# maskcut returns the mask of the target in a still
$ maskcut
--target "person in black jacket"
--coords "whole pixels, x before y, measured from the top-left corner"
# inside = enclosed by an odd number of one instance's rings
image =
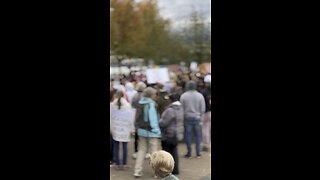
[[[175,163],[175,165],[172,174],[178,175],[179,173],[178,153],[177,144],[178,146],[178,141],[182,141],[184,134],[184,114],[181,103],[179,102],[179,98],[180,98],[179,94],[173,94],[169,96],[171,103],[171,104],[167,106],[163,113],[162,114],[159,123],[161,130],[162,138],[161,136],[163,150],[167,151],[168,152],[173,156]]]

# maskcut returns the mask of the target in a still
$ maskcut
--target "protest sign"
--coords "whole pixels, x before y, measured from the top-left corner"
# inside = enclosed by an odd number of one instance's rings
[[[191,62],[190,66],[190,70],[194,72],[196,72],[198,70],[198,66],[197,62]]]
[[[167,68],[159,68],[157,69],[150,69],[146,70],[147,82],[149,84],[154,84],[159,82],[160,83],[164,83],[170,81],[169,77],[169,73]]]
[[[129,142],[130,140],[130,134],[133,128],[134,118],[135,114],[135,110],[131,109],[128,110],[124,109],[119,110],[119,109],[112,108],[111,111],[111,121],[110,126],[112,133],[113,139],[120,142]]]

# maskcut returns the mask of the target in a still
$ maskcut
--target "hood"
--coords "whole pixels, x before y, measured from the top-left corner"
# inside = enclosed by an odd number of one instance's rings
[[[178,101],[176,101],[172,103],[167,106],[166,108],[175,108],[182,107],[182,104]]]
[[[150,98],[143,97],[139,102],[139,104],[145,104],[154,103],[154,101]]]
[[[178,106],[183,105],[178,101],[176,101],[171,104],[173,105],[177,105]]]

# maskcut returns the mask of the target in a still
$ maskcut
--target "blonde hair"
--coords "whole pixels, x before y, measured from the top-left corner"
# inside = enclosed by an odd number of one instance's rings
[[[171,154],[165,151],[161,150],[161,151],[154,152],[151,156],[150,161],[151,166],[154,171],[155,175],[158,176],[162,178],[167,176],[170,175],[173,170],[174,166],[174,160]]]

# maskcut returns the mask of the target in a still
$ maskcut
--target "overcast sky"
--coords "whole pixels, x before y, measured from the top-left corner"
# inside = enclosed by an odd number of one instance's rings
[[[173,23],[176,22],[180,22],[184,20],[189,17],[191,12],[192,12],[192,8],[193,8],[199,12],[204,16],[206,20],[211,22],[211,0],[157,0],[159,5],[160,13],[161,13],[163,17],[171,19]]]
[[[211,22],[211,0],[157,0],[161,15],[165,18],[170,19],[174,28],[182,26],[186,23],[186,19],[188,19],[189,18],[193,8],[202,15],[203,15],[205,19],[207,22]],[[138,2],[144,0],[134,0]]]

